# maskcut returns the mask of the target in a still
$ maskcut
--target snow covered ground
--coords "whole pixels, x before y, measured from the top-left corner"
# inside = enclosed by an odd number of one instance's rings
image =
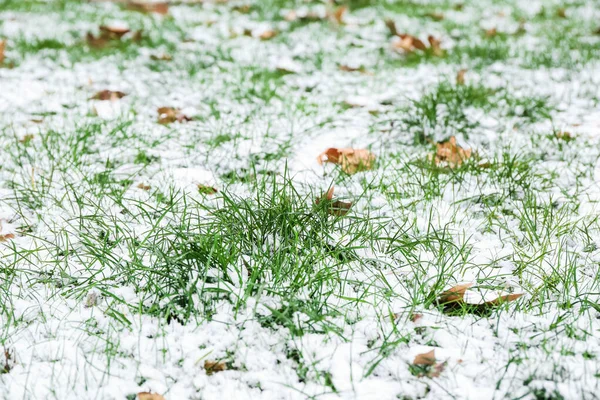
[[[0,0],[0,38],[5,48],[0,70],[0,399],[142,399],[141,391],[171,399],[597,399],[600,388],[600,164],[600,4],[597,0],[553,1],[402,1],[352,0],[338,3],[278,0],[171,3],[166,14],[133,10],[124,2],[57,0]],[[329,148],[369,149],[376,162],[356,171],[316,159]],[[473,284],[455,304],[443,304],[449,288]],[[446,149],[461,156],[458,162],[440,155]],[[334,186],[334,204],[323,195]],[[449,146],[452,135],[460,147]]]

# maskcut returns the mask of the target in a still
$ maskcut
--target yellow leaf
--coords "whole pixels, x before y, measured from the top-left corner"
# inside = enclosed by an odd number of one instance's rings
[[[227,368],[226,363],[223,361],[214,361],[206,360],[204,364],[204,368],[207,374],[207,375],[211,375],[216,372],[221,372],[226,370]]]
[[[448,141],[442,142],[437,143],[437,149],[435,157],[435,164],[438,165],[442,163],[446,163],[450,168],[454,168],[460,166],[463,162],[471,157],[472,153],[472,149],[464,149],[456,144],[456,139],[453,135]]]

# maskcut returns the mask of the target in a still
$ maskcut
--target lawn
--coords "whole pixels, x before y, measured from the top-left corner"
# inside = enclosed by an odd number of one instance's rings
[[[151,3],[134,0],[0,0],[0,399],[114,400],[343,399],[473,399],[598,399],[600,389],[600,0],[513,0],[185,0]]]

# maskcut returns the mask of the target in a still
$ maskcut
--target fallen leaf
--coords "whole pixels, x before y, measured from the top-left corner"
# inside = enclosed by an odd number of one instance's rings
[[[7,349],[5,346],[3,350],[4,357],[4,361],[0,366],[0,374],[9,373],[12,369],[16,363],[15,355],[13,350]]]
[[[15,235],[11,233],[6,233],[8,234],[0,234],[0,242],[4,242],[15,238]]]
[[[184,122],[191,121],[191,118],[181,113],[179,109],[168,107],[160,107],[157,111],[159,115],[158,122],[162,124],[168,124],[174,122]]]
[[[467,284],[463,284],[457,285],[445,291],[440,294],[438,299],[438,303],[443,305],[460,302],[464,301],[464,295],[467,289],[473,286],[472,282]]]
[[[165,397],[161,395],[156,393],[146,392],[141,392],[137,394],[137,396],[138,400],[165,400]]]
[[[334,191],[334,187],[332,186],[325,195],[320,198],[322,199],[316,199],[315,202],[317,205],[321,203],[321,201],[329,201],[327,212],[331,215],[340,216],[346,215],[349,211],[352,205],[352,202],[345,202],[337,200],[332,202]]]
[[[140,12],[147,13],[154,13],[162,15],[168,14],[169,6],[167,2],[159,2],[139,1],[131,0],[127,2],[127,9]]]
[[[413,323],[415,323],[423,317],[423,314],[415,313],[413,314],[411,314],[410,319]]]
[[[444,14],[439,12],[429,12],[424,15],[436,21],[440,21],[444,19]]]
[[[465,75],[467,71],[466,69],[463,69],[459,70],[456,77],[456,81],[457,85],[464,85],[465,83]]]
[[[100,32],[102,37],[112,40],[113,39],[120,39],[126,34],[130,32],[129,28],[125,26],[110,26],[104,25],[99,27]]]
[[[243,14],[247,14],[251,11],[252,7],[252,5],[248,4],[244,4],[242,5],[236,5],[232,7],[232,11],[236,11]]]
[[[115,101],[122,98],[126,96],[126,94],[120,91],[102,90],[94,95],[91,99],[94,100],[109,101],[107,100],[114,101]]]
[[[432,350],[426,353],[417,354],[414,359],[412,364],[415,365],[425,366],[428,365],[434,365],[436,361],[435,356],[435,350]]]
[[[428,371],[427,376],[431,378],[438,377],[439,377],[444,370],[447,365],[447,364],[446,360],[445,362],[435,364],[432,368]]]
[[[221,372],[226,370],[227,368],[226,363],[223,361],[214,361],[206,360],[204,364],[204,368],[207,374],[207,375],[211,375],[216,372]]]
[[[207,186],[200,184],[197,185],[200,194],[212,195],[217,193],[219,191],[215,188],[210,186]]]
[[[485,30],[485,36],[490,38],[496,36],[497,34],[497,29],[498,28],[494,27]]]
[[[450,168],[454,168],[461,165],[464,161],[470,158],[472,154],[472,149],[464,149],[456,144],[456,139],[453,135],[448,141],[442,142],[437,142],[437,149],[436,154],[434,158],[436,166],[442,163],[446,163]]]
[[[20,139],[19,140],[20,143],[25,144],[29,143],[30,141],[34,139],[34,135],[32,134],[26,134]]]
[[[521,293],[516,293],[512,294],[509,294],[500,296],[495,299],[488,301],[484,302],[483,305],[486,306],[495,306],[508,302],[513,301],[523,296],[523,294]]]
[[[357,67],[353,67],[346,65],[339,65],[339,67],[338,67],[340,71],[349,72],[359,72],[363,74],[370,75],[372,75],[372,73],[366,70],[364,66]]]
[[[5,56],[6,40],[0,40],[0,65],[4,64]]]
[[[343,20],[344,16],[347,11],[348,7],[346,6],[340,6],[330,12],[328,12],[328,15],[329,19],[335,22],[340,25],[344,23]]]
[[[359,171],[371,169],[375,160],[375,155],[368,150],[364,149],[342,148],[343,149],[333,148],[329,148],[317,157],[317,160],[320,166],[325,162],[333,163],[341,165],[343,171],[349,174],[353,174]]]
[[[433,54],[436,56],[440,57],[444,55],[444,51],[441,47],[441,41],[430,34],[428,37],[428,41],[430,44],[430,50],[431,48]]]
[[[94,34],[88,32],[86,36],[86,40],[89,46],[95,48],[103,48],[107,46],[109,42],[109,40],[100,36],[101,37],[97,37],[93,35]]]
[[[392,36],[398,36],[398,31],[397,29],[394,21],[390,19],[386,19],[385,22],[387,28]]]
[[[269,40],[277,36],[278,32],[274,30],[266,30],[259,35],[259,38],[262,40]]]
[[[147,184],[141,183],[137,185],[137,188],[147,191],[149,191],[151,188],[151,186]]]

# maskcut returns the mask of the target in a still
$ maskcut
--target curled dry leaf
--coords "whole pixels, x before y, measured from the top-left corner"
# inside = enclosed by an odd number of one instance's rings
[[[359,171],[372,169],[375,159],[375,155],[368,150],[364,149],[342,148],[341,149],[335,148],[329,148],[317,157],[317,160],[320,166],[325,162],[341,165],[343,171],[349,174],[353,174]]]
[[[465,75],[467,71],[466,69],[462,69],[458,71],[456,77],[456,84],[459,85],[464,85],[465,83]]]
[[[191,118],[181,113],[179,109],[168,107],[160,107],[157,111],[159,115],[158,122],[162,124],[168,124],[174,122],[184,122],[191,121]]]
[[[0,40],[0,65],[4,64],[5,56],[6,40]]]
[[[6,233],[8,234],[0,234],[0,242],[5,242],[11,239],[14,239],[15,237],[15,235],[11,233]]]
[[[172,56],[168,54],[163,54],[165,53],[158,55],[152,55],[149,57],[153,60],[158,61],[170,61],[172,60]]]
[[[151,186],[147,184],[143,183],[141,183],[137,185],[137,188],[147,191],[149,191],[151,188]]]
[[[450,168],[454,168],[460,166],[463,162],[471,157],[472,153],[472,149],[464,149],[456,144],[456,139],[453,135],[448,141],[442,142],[437,143],[437,149],[436,154],[434,159],[436,166],[442,163],[446,163]]]
[[[19,138],[19,142],[23,144],[27,144],[33,140],[34,139],[34,135],[32,134],[25,134],[20,140]]]
[[[146,392],[141,392],[137,394],[137,399],[140,400],[165,400],[165,397],[161,395],[156,393]]]
[[[130,10],[146,13],[154,13],[162,15],[168,14],[169,6],[167,2],[155,2],[141,1],[131,0],[127,2],[127,8]]]
[[[14,350],[8,349],[4,346],[3,353],[4,359],[2,363],[0,363],[0,374],[9,373],[12,369],[16,363],[16,358],[14,352]]]
[[[321,201],[326,201],[330,202],[327,212],[332,215],[338,216],[342,216],[347,214],[352,206],[352,202],[345,202],[337,200],[332,202],[334,191],[334,187],[332,186],[325,195],[320,198],[322,199],[316,199],[315,203],[319,205]]]
[[[468,289],[474,285],[472,283],[457,285],[441,293],[437,301],[441,304],[448,304],[460,302],[464,301],[464,295],[467,289]]]
[[[226,363],[223,361],[216,361],[206,360],[204,364],[204,368],[207,374],[208,375],[212,375],[213,373],[225,371],[227,368]]]
[[[417,354],[414,359],[412,364],[414,365],[425,366],[429,366],[434,365],[436,361],[435,354],[435,350],[432,350],[426,353]]]
[[[107,100],[114,101],[115,101],[122,98],[126,96],[126,94],[119,91],[103,90],[97,93],[90,99],[94,100],[109,101]]]
[[[407,34],[398,34],[399,39],[393,43],[394,48],[403,50],[408,53],[412,52],[415,50],[421,50],[423,51],[427,49],[427,47],[424,42],[417,38],[411,35]]]
[[[516,293],[501,295],[499,295],[494,299],[478,303],[467,303],[464,298],[467,290],[474,285],[471,283],[465,284],[457,285],[441,293],[438,298],[438,304],[443,305],[447,308],[450,308],[462,305],[467,305],[481,311],[491,307],[497,306],[507,302],[513,301],[521,297],[524,294]]]

